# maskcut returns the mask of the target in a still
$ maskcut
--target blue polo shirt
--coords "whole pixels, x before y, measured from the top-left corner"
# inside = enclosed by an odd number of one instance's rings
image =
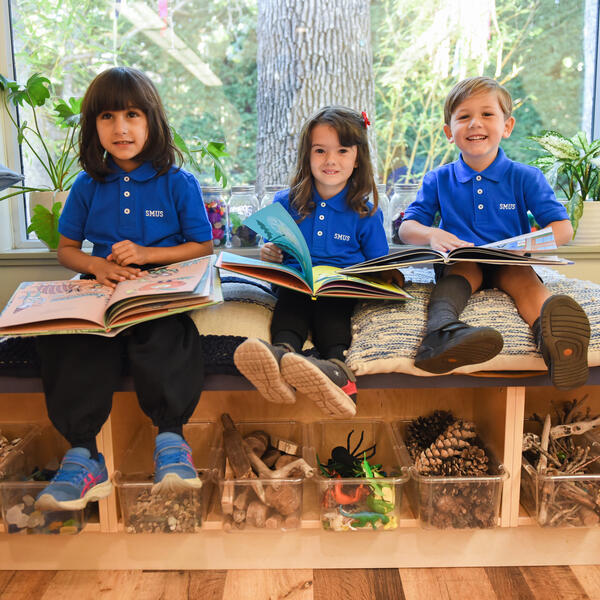
[[[554,221],[567,219],[568,215],[563,205],[558,202],[553,191],[543,174],[538,168],[513,161],[508,158],[500,147],[497,156],[492,164],[480,172],[475,171],[464,162],[461,155],[457,161],[441,166],[426,174],[415,201],[405,210],[404,220],[414,220],[426,226],[431,226],[437,211],[441,214],[440,228],[453,234],[462,240],[481,245],[530,232],[527,211],[531,212],[539,226],[544,227]]]
[[[78,241],[89,240],[93,245],[93,256],[106,257],[110,252],[113,244],[126,239],[145,247],[166,247],[178,245],[188,241],[204,242],[212,239],[212,231],[202,197],[199,183],[191,173],[172,167],[166,174],[158,176],[151,163],[145,162],[133,171],[127,173],[112,163],[114,171],[101,182],[94,180],[85,172],[79,173],[72,187],[59,220],[59,232],[70,239]]]
[[[383,225],[383,212],[379,209],[372,215],[362,217],[348,205],[346,200],[348,185],[340,193],[326,200],[322,199],[313,186],[313,200],[316,206],[308,216],[298,223],[300,217],[297,211],[290,206],[289,190],[279,191],[274,198],[274,203],[279,201],[297,223],[308,245],[313,266],[326,265],[343,267],[388,254],[389,249]],[[296,268],[300,268],[296,260],[285,253],[284,263]],[[373,205],[369,203],[369,210]]]

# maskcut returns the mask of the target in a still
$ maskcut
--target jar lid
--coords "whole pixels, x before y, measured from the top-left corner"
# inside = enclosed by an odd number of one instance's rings
[[[246,185],[240,185],[238,186],[232,186],[231,189],[232,194],[235,193],[254,193],[255,190],[254,186]]]

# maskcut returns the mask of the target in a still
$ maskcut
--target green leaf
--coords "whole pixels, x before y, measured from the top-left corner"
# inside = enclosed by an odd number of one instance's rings
[[[57,114],[56,123],[62,127],[75,127],[79,124],[81,115],[80,116],[81,108],[82,98],[74,98],[70,97],[68,103],[64,100],[60,98],[54,106],[54,110]]]
[[[28,78],[25,88],[29,98],[26,101],[33,106],[43,106],[48,98],[50,97],[50,91],[47,87],[51,85],[51,81],[37,73]]]
[[[27,229],[27,233],[35,233],[37,237],[51,249],[57,249],[60,236],[58,230],[58,221],[62,207],[62,202],[55,202],[52,207],[52,211],[50,211],[42,205],[37,205],[33,207],[33,212],[30,225]]]

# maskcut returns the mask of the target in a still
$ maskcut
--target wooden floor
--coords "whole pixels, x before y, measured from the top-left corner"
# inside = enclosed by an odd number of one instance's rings
[[[548,600],[553,597],[562,600],[600,599],[600,566],[553,566],[545,567],[398,569],[309,570],[187,571],[0,571],[0,599],[5,600],[81,600],[85,598],[101,599],[170,600],[188,599],[213,600],[445,600]]]

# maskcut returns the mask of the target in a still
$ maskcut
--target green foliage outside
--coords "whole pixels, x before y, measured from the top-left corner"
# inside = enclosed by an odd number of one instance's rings
[[[547,129],[559,129],[570,136],[581,128],[583,85],[583,1],[559,2],[552,0],[495,0],[495,11],[487,13],[488,2],[467,6],[464,14],[456,14],[456,5],[432,0],[372,0],[373,53],[376,76],[377,111],[375,123],[380,161],[379,170],[383,182],[395,175],[418,183],[426,171],[458,157],[456,147],[448,143],[442,130],[444,98],[455,83],[465,77],[485,75],[495,78],[507,87],[513,97],[516,126],[512,136],[502,144],[509,158],[527,163],[540,153],[526,138]]]
[[[374,125],[377,137],[380,179],[387,180],[394,171],[419,181],[425,171],[456,157],[455,147],[447,142],[442,130],[444,96],[459,78],[483,73],[504,82],[513,95],[517,123],[513,135],[502,144],[510,157],[527,163],[541,153],[527,137],[555,128],[570,136],[582,128],[584,0],[514,0],[474,3],[494,10],[489,15],[449,10],[458,4],[434,0],[371,0],[372,41],[377,103]],[[213,0],[200,4],[191,0],[168,4],[171,30],[160,25],[152,31],[144,31],[144,20],[127,18],[123,9],[115,21],[114,3],[106,0],[11,0],[19,79],[38,72],[59,83],[54,91],[61,97],[80,96],[93,76],[110,65],[130,65],[146,71],[157,85],[172,124],[189,149],[199,150],[210,139],[225,143],[229,156],[218,156],[229,177],[229,185],[250,184],[255,181],[256,105],[257,75],[256,0]],[[209,86],[186,68],[190,56],[205,63],[221,84]],[[199,161],[201,183],[214,183],[214,163]],[[175,46],[172,33],[184,44],[186,54],[175,57],[167,51]],[[156,13],[156,3],[128,2],[128,7],[139,4]]]

